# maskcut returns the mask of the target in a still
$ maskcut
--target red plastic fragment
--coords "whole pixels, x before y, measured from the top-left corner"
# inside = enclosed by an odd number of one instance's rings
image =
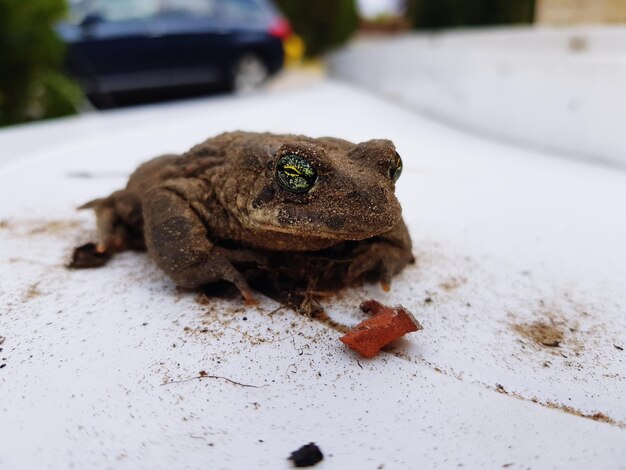
[[[376,356],[382,347],[410,332],[417,331],[423,329],[421,325],[410,312],[400,305],[393,308],[385,306],[374,300],[370,300],[362,303],[359,307],[365,312],[372,313],[374,316],[361,322],[356,327],[339,339],[362,356],[368,358]]]

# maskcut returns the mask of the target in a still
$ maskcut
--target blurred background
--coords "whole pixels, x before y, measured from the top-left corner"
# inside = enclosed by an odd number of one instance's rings
[[[454,28],[481,28],[499,25],[568,25],[621,23],[626,21],[626,2],[621,0],[320,0],[313,2],[292,0],[0,0],[0,126],[4,126],[67,115],[96,108],[101,109],[215,93],[248,93],[286,71],[297,77],[323,73],[322,56],[356,38],[407,35],[412,31],[441,31]],[[581,38],[570,47],[584,49],[587,44]]]

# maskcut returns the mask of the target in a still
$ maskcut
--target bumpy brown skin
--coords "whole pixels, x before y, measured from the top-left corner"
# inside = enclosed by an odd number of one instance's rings
[[[156,158],[140,166],[131,176],[127,188],[83,206],[95,208],[102,250],[117,251],[145,244],[151,257],[179,286],[191,288],[222,280],[231,281],[248,301],[254,301],[248,280],[262,278],[278,287],[278,277],[300,277],[286,288],[338,288],[373,278],[387,285],[391,277],[413,261],[410,237],[401,216],[401,208],[394,194],[395,184],[388,174],[396,160],[395,148],[389,140],[373,140],[358,144],[330,137],[316,139],[303,136],[232,132],[208,139],[181,156],[169,155]],[[275,165],[278,158],[287,153],[303,156],[315,167],[318,177],[315,185],[306,193],[296,194],[281,188],[275,178]]]

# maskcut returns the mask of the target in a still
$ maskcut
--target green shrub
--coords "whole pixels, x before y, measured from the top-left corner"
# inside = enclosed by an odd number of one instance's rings
[[[278,0],[277,3],[292,24],[296,33],[302,37],[306,45],[306,55],[310,57],[319,55],[332,48],[343,44],[354,32],[358,25],[358,17],[355,0],[318,0],[314,1],[300,0]]]
[[[0,126],[65,115],[74,113],[82,95],[79,88],[60,72],[64,51],[63,45],[53,29],[54,24],[66,14],[66,0],[0,0]]]
[[[450,27],[477,26],[523,23],[532,23],[534,19],[535,1],[531,0],[407,0],[407,14],[415,29],[438,29]]]

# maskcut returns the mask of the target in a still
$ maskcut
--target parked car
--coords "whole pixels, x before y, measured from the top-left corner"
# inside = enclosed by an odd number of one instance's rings
[[[58,32],[67,44],[67,69],[81,84],[87,95],[96,106],[103,107],[114,102],[113,97],[119,93],[211,84],[237,91],[247,91],[259,85],[269,76],[276,73],[282,68],[284,57],[282,42],[291,34],[290,25],[269,0],[71,0],[70,5],[70,18],[58,26]]]

